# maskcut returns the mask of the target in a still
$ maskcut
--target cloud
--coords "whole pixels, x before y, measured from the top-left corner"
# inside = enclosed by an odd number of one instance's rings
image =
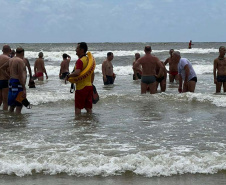
[[[12,0],[0,0],[1,5],[0,10],[1,23],[0,27],[2,36],[1,42],[75,42],[87,39],[89,42],[136,41],[181,41],[186,40],[191,37],[202,38],[202,40],[216,40],[218,35],[225,27],[222,20],[226,17],[226,12],[224,9],[226,2],[223,0],[208,1],[204,0],[194,0],[190,1],[184,0],[146,0],[142,1],[138,0],[116,0],[112,1],[96,0]],[[220,29],[215,29],[219,25],[224,26]]]

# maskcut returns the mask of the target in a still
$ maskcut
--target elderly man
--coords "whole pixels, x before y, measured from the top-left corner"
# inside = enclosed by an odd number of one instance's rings
[[[148,88],[150,90],[150,94],[155,94],[156,92],[156,78],[160,78],[163,70],[164,70],[164,66],[161,63],[159,59],[151,54],[151,46],[145,46],[144,50],[145,54],[145,55],[136,61],[133,68],[135,71],[139,71],[140,69],[140,65],[142,66],[142,70],[141,85],[141,94],[145,94],[147,91]],[[156,67],[159,67],[159,73],[157,76],[156,73]]]
[[[180,93],[183,92],[194,92],[195,90],[197,79],[196,73],[195,72],[192,66],[192,65],[189,60],[185,58],[181,58],[180,52],[174,50],[172,58],[177,64],[178,62],[178,66],[179,82],[179,86],[178,90]],[[183,84],[183,89],[182,87]]]

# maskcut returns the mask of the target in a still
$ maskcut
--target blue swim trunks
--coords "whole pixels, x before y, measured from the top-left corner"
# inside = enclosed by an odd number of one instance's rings
[[[8,105],[11,106],[22,106],[22,104],[16,101],[17,95],[18,97],[19,92],[23,91],[22,85],[20,83],[18,79],[10,79],[9,84],[8,100]]]

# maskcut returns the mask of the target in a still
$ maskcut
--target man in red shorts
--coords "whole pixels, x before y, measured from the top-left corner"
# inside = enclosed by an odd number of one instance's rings
[[[88,113],[92,113],[92,101],[93,89],[92,84],[94,77],[94,73],[91,74],[84,79],[76,83],[75,100],[75,113],[76,115],[81,114],[81,109],[85,108],[87,112]],[[76,62],[74,70],[71,74],[67,75],[66,79],[64,80],[68,80],[68,78],[73,77],[79,76],[81,72],[85,69],[88,64],[89,59],[88,58],[86,55],[88,48],[87,44],[84,42],[80,42],[82,43],[78,43],[76,50],[76,54],[79,58]]]
[[[166,61],[164,63],[166,66],[168,62],[169,64],[169,71],[167,71],[169,74],[169,82],[172,83],[175,81],[178,82],[179,78],[178,71],[178,64],[172,60],[172,55],[174,51],[173,49],[170,49],[169,53],[170,55],[170,57],[166,59]]]

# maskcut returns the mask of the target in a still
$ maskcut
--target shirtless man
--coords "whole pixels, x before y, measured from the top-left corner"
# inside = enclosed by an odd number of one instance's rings
[[[177,63],[175,63],[172,59],[172,53],[175,51],[172,49],[171,48],[169,52],[170,56],[170,57],[166,59],[166,61],[164,63],[166,66],[168,62],[169,64],[169,71],[167,71],[169,74],[169,82],[173,83],[175,79],[176,82],[178,82],[178,76],[179,78],[178,73],[178,68]]]
[[[11,50],[10,46],[6,45],[4,45],[2,50],[3,54],[0,55],[0,106],[3,102],[3,110],[8,110],[8,81],[10,76],[9,75],[9,68],[8,70],[9,65],[9,61],[10,57],[9,57]]]
[[[224,92],[226,92],[226,60],[225,56],[226,50],[224,46],[221,46],[219,49],[219,57],[214,60],[214,65],[213,72],[214,78],[214,82],[216,85],[216,93],[220,93],[221,89],[221,87],[223,84]]]
[[[16,56],[10,59],[9,64],[10,76],[9,85],[8,104],[10,107],[10,112],[14,112],[15,107],[16,109],[16,113],[21,113],[22,108],[22,104],[17,101],[17,97],[20,92],[22,92],[22,97],[25,98],[26,98],[26,89],[25,85],[27,72],[26,71],[26,66],[23,60],[24,56],[24,50],[22,47],[18,47],[16,50]]]
[[[59,74],[59,78],[61,79],[65,79],[65,78],[69,73],[69,66],[71,58],[70,56],[64,53],[62,57],[63,57],[63,61],[61,62],[61,66]]]
[[[145,55],[139,59],[135,62],[134,67],[135,70],[139,70],[139,65],[143,66],[142,67],[141,87],[141,94],[142,94],[146,93],[148,88],[149,88],[150,92],[150,94],[152,94],[156,93],[156,78],[160,78],[160,75],[164,69],[164,68],[159,59],[151,54],[151,50],[152,51],[150,46],[145,46],[144,53],[145,51]],[[160,69],[158,75],[156,75],[156,69],[157,65]]]
[[[165,92],[166,88],[167,71],[163,62],[161,60],[161,63],[164,68],[164,69],[160,75],[159,72],[160,69],[157,65],[156,70],[156,75],[157,73],[160,77],[161,78],[156,78],[156,92],[158,88],[159,83],[160,84],[161,92]]]
[[[106,85],[113,84],[116,76],[113,72],[113,66],[111,61],[112,61],[114,57],[112,52],[108,52],[107,54],[107,58],[102,64],[102,69],[103,79],[104,85]]]
[[[136,80],[141,79],[141,73],[142,75],[141,71],[142,72],[141,66],[140,64],[139,69],[140,70],[136,71],[133,69],[134,74],[133,75],[133,80]],[[135,59],[133,63],[133,67],[135,63],[140,57],[140,54],[139,53],[135,53]]]
[[[177,63],[178,65],[179,82],[179,86],[178,89],[179,93],[186,92],[194,92],[195,90],[196,85],[197,81],[197,77],[195,72],[192,66],[192,65],[189,60],[185,58],[181,58],[180,53],[179,51],[174,51],[173,54],[173,61]]]
[[[37,77],[39,81],[43,81],[44,80],[43,77],[43,73],[45,73],[46,77],[47,80],[48,78],[48,76],[46,71],[44,62],[43,58],[43,54],[41,51],[38,56],[40,57],[35,61],[34,68],[35,77]]]

